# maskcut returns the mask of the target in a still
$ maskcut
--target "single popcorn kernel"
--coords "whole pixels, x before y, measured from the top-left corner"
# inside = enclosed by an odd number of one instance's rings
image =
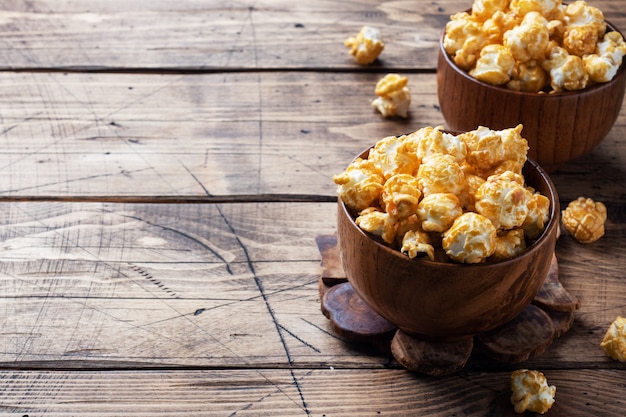
[[[368,160],[380,168],[386,180],[396,174],[408,174],[412,175],[418,170],[418,162],[416,154],[410,151],[412,145],[405,140],[405,136],[398,137],[394,136],[388,136],[378,141],[375,145],[369,152]]]
[[[547,412],[552,406],[555,400],[556,386],[548,386],[547,381],[543,373],[533,370],[521,369],[513,372],[511,376],[511,388],[512,392],[511,399],[515,412],[520,414],[528,411],[543,414]]]
[[[479,263],[485,260],[495,252],[497,230],[488,218],[473,212],[467,212],[456,218],[452,226],[443,235],[442,246],[448,256],[455,261],[465,263]]]
[[[426,254],[432,262],[435,260],[434,249],[428,234],[419,230],[412,230],[407,232],[406,233],[402,241],[401,252],[407,254],[412,259],[421,253]]]
[[[382,238],[385,242],[389,244],[393,242],[395,238],[395,232],[393,219],[389,214],[378,210],[374,208],[368,208],[360,212],[360,216],[356,218],[355,223],[363,230],[373,234]]]
[[[526,248],[523,229],[513,229],[515,230],[504,231],[497,234],[495,251],[493,256],[498,259],[506,259],[511,258],[524,252]]]
[[[400,219],[409,217],[417,212],[419,200],[421,196],[421,191],[417,179],[411,175],[407,174],[397,174],[388,179],[383,186],[383,191],[381,195],[381,205],[385,211],[395,218]]]
[[[477,61],[475,67],[468,73],[472,76],[481,81],[495,85],[501,85],[509,82],[515,66],[515,59],[509,48],[496,44],[492,44],[484,47],[480,53],[480,57]]]
[[[411,100],[410,91],[407,86],[408,78],[395,74],[389,74],[377,82],[375,93],[378,97],[370,103],[385,117],[389,117],[397,115],[403,118],[407,117]]]
[[[491,220],[494,225],[499,229],[509,229],[521,227],[529,214],[528,203],[532,195],[524,186],[524,181],[523,177],[510,171],[507,171],[501,174],[490,176],[485,183],[480,186],[475,196],[476,200],[475,205],[476,211]]]
[[[568,206],[562,213],[562,223],[565,229],[580,243],[591,243],[597,240],[604,235],[605,230],[604,225],[607,218],[606,206],[600,202],[595,202],[589,198],[580,197],[576,200],[570,202]]]
[[[418,167],[417,177],[422,190],[425,195],[436,193],[447,193],[460,194],[465,188],[465,182],[464,173],[456,161],[453,156],[444,154],[433,154],[423,159],[422,164]]]
[[[384,49],[384,43],[382,40],[379,30],[375,28],[367,26],[364,26],[358,34],[354,37],[349,37],[344,43],[346,47],[350,48],[350,53],[354,58],[356,62],[362,65],[367,65],[373,63]]]
[[[608,329],[600,345],[607,355],[613,359],[622,362],[626,362],[626,318],[618,316]]]
[[[417,213],[422,225],[423,230],[427,232],[443,232],[450,228],[456,218],[460,216],[463,212],[460,201],[456,195],[451,193],[437,193],[430,194],[422,199],[418,206]]]
[[[371,206],[374,201],[378,200],[383,188],[384,179],[381,171],[372,161],[364,160],[359,158],[349,165],[345,172],[333,177],[333,181],[339,186],[337,192],[339,196],[346,205],[353,210],[360,211]]]

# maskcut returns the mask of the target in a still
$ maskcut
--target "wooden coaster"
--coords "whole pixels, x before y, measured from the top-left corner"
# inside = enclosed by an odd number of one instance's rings
[[[390,340],[392,354],[401,365],[412,371],[435,376],[451,374],[463,368],[474,350],[479,351],[496,360],[511,363],[521,362],[538,356],[546,350],[553,340],[569,330],[574,320],[574,311],[580,308],[580,302],[563,287],[558,278],[558,259],[553,255],[550,270],[542,287],[532,303],[519,315],[509,322],[486,333],[458,341],[432,342],[407,334],[379,315],[360,298],[346,278],[341,263],[335,235],[321,235],[316,239],[322,258],[323,271],[319,281],[319,288],[322,312],[330,320],[334,330],[348,341],[369,344],[380,349],[381,344]]]
[[[556,332],[554,324],[546,312],[531,304],[518,316],[504,325],[480,335],[476,336],[476,340],[487,355],[499,361],[510,363],[516,363],[531,359],[543,353],[553,340]]]
[[[438,376],[452,374],[463,368],[471,355],[473,348],[473,338],[469,337],[462,340],[450,342],[445,341],[439,342],[425,341],[398,330],[391,342],[391,350],[394,357],[398,362],[406,368],[412,371],[433,376]]]
[[[580,303],[578,299],[570,294],[562,285],[558,278],[559,274],[558,269],[558,263],[555,255],[554,254],[549,272],[542,287],[534,299],[533,304],[547,310],[566,312],[572,312],[580,308]]]
[[[383,337],[390,334],[396,330],[396,326],[379,315],[355,292],[352,286],[348,281],[334,286],[325,293],[322,299],[322,311],[326,317],[330,319],[333,324],[340,335],[350,340],[359,340]]]

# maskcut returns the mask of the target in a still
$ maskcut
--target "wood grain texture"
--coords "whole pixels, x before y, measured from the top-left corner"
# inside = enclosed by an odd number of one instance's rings
[[[2,66],[10,69],[33,68],[92,70],[140,69],[160,71],[287,68],[320,68],[363,69],[354,62],[343,42],[347,37],[356,35],[364,24],[380,28],[387,45],[376,66],[380,70],[387,68],[432,68],[436,55],[435,45],[450,15],[467,8],[467,2],[458,0],[442,4],[432,3],[363,0],[356,2],[321,1],[313,3],[273,0],[230,2],[181,1],[167,0],[134,2],[130,5],[124,1],[97,2],[39,1],[26,3],[2,1],[3,17],[0,23],[7,33],[3,37],[4,46],[0,54]]]
[[[334,233],[336,203],[285,203],[202,205],[71,203],[3,203],[0,224],[0,290],[2,296],[4,349],[0,353],[0,362],[11,367],[33,366],[47,368],[140,368],[156,366],[204,366],[315,367],[329,363],[353,367],[387,367],[391,358],[372,352],[337,336],[320,310],[318,280],[322,270],[315,235]],[[582,246],[565,234],[556,244],[563,285],[582,301],[571,329],[553,343],[543,355],[524,365],[547,369],[567,367],[626,369],[604,355],[598,346],[607,328],[626,304],[626,294],[618,271],[624,241],[606,236],[605,242],[615,242],[615,247]],[[502,364],[475,357],[468,365],[469,369],[502,369]]]
[[[128,371],[114,370],[106,372],[82,371],[5,371],[0,376],[0,404],[5,412],[18,415],[63,417],[121,415],[136,417],[157,415],[165,416],[201,415],[206,416],[342,416],[413,415],[416,411],[433,415],[482,417],[486,416],[511,417],[516,416],[510,403],[509,372],[469,372],[443,377],[418,377],[403,370],[383,369],[344,369],[328,366],[324,369],[286,370],[267,369],[249,370],[243,369],[164,371]],[[595,410],[601,410],[605,416],[621,416],[624,408],[625,370],[589,370],[545,371],[548,382],[556,386],[556,403],[548,414],[552,416],[594,415]],[[46,393],[34,398],[33,392]]]
[[[388,134],[400,134],[440,120],[431,75],[410,75],[412,87],[418,94],[408,121],[382,119],[370,105],[379,74],[304,73],[272,73],[187,75],[74,74],[46,73],[0,73],[0,106],[4,108],[0,125],[3,146],[0,152],[0,186],[3,196],[137,196],[189,196],[258,194],[335,194],[332,175],[341,171],[357,153]]]
[[[438,109],[434,74],[407,74],[414,95],[408,120],[384,119],[370,105],[378,74],[306,73],[279,73],[176,75],[23,73],[0,73],[0,141],[0,197],[59,197],[206,196],[281,195],[336,196],[332,175],[342,172],[354,157],[381,138],[445,123]],[[621,180],[625,177],[626,103],[616,124],[605,140],[591,154],[563,166],[559,172],[551,176],[562,196],[568,196],[591,188],[597,197],[610,202],[620,198]]]
[[[514,416],[509,400],[509,375],[516,367],[473,355],[460,373],[440,378],[420,377],[405,370],[392,356],[338,336],[320,310],[319,279],[323,269],[315,237],[336,233],[336,195],[332,175],[341,172],[353,157],[382,137],[442,124],[435,84],[437,41],[450,14],[468,8],[470,0],[314,2],[271,0],[244,2],[149,0],[132,1],[0,0],[0,308],[0,406],[3,414],[25,416],[368,416],[373,415]],[[564,232],[557,244],[561,283],[582,302],[569,330],[524,367],[542,370],[558,392],[551,416],[624,415],[626,365],[610,360],[598,346],[608,326],[626,305],[623,277],[626,222],[624,185],[626,158],[626,106],[622,109],[615,126],[598,149],[552,174],[562,205],[582,194],[604,202],[608,207],[607,235],[592,245],[580,245]],[[407,75],[413,99],[408,120],[384,119],[370,107],[376,81],[389,71]],[[366,24],[380,28],[387,45],[379,60],[369,68],[356,65],[342,42]],[[603,10],[607,19],[624,31],[626,20],[622,0],[588,0]]]

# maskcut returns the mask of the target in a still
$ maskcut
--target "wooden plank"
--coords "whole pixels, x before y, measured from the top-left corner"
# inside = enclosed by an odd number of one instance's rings
[[[278,194],[335,196],[332,174],[342,172],[353,157],[385,136],[411,132],[421,127],[445,124],[438,107],[434,74],[408,74],[413,99],[409,120],[384,119],[370,106],[374,85],[381,75],[333,73],[286,73],[175,75],[26,73],[0,73],[0,106],[3,110],[0,122],[0,197],[159,196],[225,196]],[[615,199],[626,157],[623,147],[626,136],[626,111],[622,111],[616,125],[602,144],[589,156],[567,165],[553,179],[565,196],[583,189],[592,189],[600,198]]]
[[[435,64],[439,38],[450,14],[467,8],[467,2],[458,0],[441,5],[435,3],[358,1],[339,4],[333,1],[301,2],[266,0],[251,2],[217,2],[160,0],[135,2],[131,5],[121,0],[105,2],[37,1],[26,3],[2,1],[3,48],[0,52],[0,61],[3,68],[13,69],[34,68],[93,70],[128,69],[189,70],[287,68],[360,68],[353,60],[343,42],[347,37],[356,35],[363,25],[376,26],[381,32],[386,45],[377,68],[432,68]]]
[[[411,131],[419,125],[440,121],[432,76],[411,75],[411,86],[417,93],[412,118],[405,122],[380,118],[369,104],[379,75],[370,74],[302,73],[274,73],[187,75],[72,74],[48,73],[0,73],[0,106],[4,106],[0,128],[3,146],[0,152],[0,179],[4,196],[157,195],[218,195],[280,193],[334,195],[331,173],[340,171],[361,150],[386,135]],[[292,180],[285,185],[285,176]]]
[[[6,371],[0,374],[0,407],[9,414],[59,416],[65,417],[119,415],[138,417],[158,415],[165,416],[199,415],[208,416],[310,416],[418,415],[447,416],[453,415],[476,416],[495,415],[504,417],[516,415],[510,402],[509,372],[469,373],[440,378],[416,377],[403,370],[359,370],[329,368],[294,371],[269,369],[160,371],[157,378],[153,371],[127,371],[115,370],[103,372],[73,371]],[[623,383],[626,371],[583,370],[558,370],[545,372],[549,383],[556,386],[556,400],[549,415],[567,416],[584,415],[622,416],[626,391]]]
[[[435,67],[438,42],[449,16],[469,8],[472,1],[456,0],[443,2],[385,1],[364,0],[338,3],[333,1],[299,2],[268,0],[249,2],[216,2],[163,0],[126,2],[122,0],[102,2],[85,2],[36,0],[25,3],[4,0],[2,4],[3,15],[1,20],[3,47],[0,51],[0,69],[35,69],[39,68],[85,70],[185,70],[297,68],[345,69],[362,70],[353,60],[343,42],[347,37],[356,35],[363,25],[375,26],[380,30],[386,45],[378,63],[366,69],[377,71],[400,69],[431,70]],[[597,0],[588,2],[602,9],[606,18],[623,30],[626,26],[620,0]]]
[[[394,362],[391,356],[360,345],[353,345],[336,335],[321,312],[317,281],[322,271],[315,236],[335,231],[335,203],[295,203],[172,205],[49,203],[3,203],[0,221],[0,283],[3,348],[0,352],[0,362],[6,367],[69,368],[141,368],[157,366],[314,367],[330,365],[384,369]],[[626,369],[626,365],[611,361],[598,346],[609,325],[626,305],[626,293],[621,275],[625,224],[623,214],[612,222],[606,237],[592,245],[580,245],[564,234],[557,245],[562,284],[583,304],[570,331],[555,342],[544,355],[525,365],[551,369],[558,367],[613,368]],[[503,369],[504,365],[478,357],[469,360],[468,369]]]

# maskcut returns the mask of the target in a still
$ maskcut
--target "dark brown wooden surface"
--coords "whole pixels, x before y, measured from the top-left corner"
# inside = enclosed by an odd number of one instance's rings
[[[450,14],[470,7],[471,1],[243,2],[191,1],[0,1],[0,271],[0,414],[24,416],[235,416],[368,416],[373,415],[514,416],[509,400],[509,374],[519,366],[473,356],[458,374],[435,378],[412,374],[390,356],[341,338],[321,312],[318,281],[323,269],[315,237],[336,232],[335,187],[331,179],[359,152],[383,137],[443,123],[435,94],[436,43]],[[616,315],[626,315],[626,242],[626,109],[624,105],[616,124],[600,147],[552,175],[563,205],[581,195],[604,202],[609,210],[605,236],[591,245],[580,245],[564,232],[556,245],[560,281],[581,303],[571,328],[525,367],[540,370],[558,390],[551,416],[623,415],[626,395],[626,365],[609,359],[598,345]],[[384,119],[370,107],[376,81],[389,71],[407,75],[413,99],[408,120]],[[342,42],[366,24],[380,28],[387,45],[379,62],[369,68],[355,65]],[[621,0],[590,0],[622,31],[626,30],[626,14]]]

